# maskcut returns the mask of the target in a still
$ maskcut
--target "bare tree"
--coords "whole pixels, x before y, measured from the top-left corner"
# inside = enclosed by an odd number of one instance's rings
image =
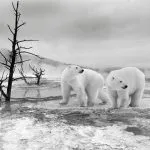
[[[41,68],[37,69],[39,68],[35,68],[35,66],[33,66],[29,65],[31,69],[33,72],[33,73],[37,79],[37,80],[36,84],[39,85],[40,85],[40,81],[42,77],[45,73],[44,74],[45,70]]]
[[[23,67],[23,63],[30,60],[23,60],[22,55],[24,53],[32,54],[33,55],[38,56],[36,55],[26,51],[21,50],[23,49],[26,50],[29,49],[33,48],[31,47],[25,47],[19,45],[24,42],[34,41],[38,41],[36,40],[28,40],[24,39],[22,40],[18,40],[18,32],[22,26],[23,26],[27,23],[24,22],[20,23],[21,12],[20,14],[19,10],[19,1],[17,1],[16,7],[12,1],[12,7],[14,12],[15,18],[15,24],[13,28],[10,27],[10,25],[7,25],[12,35],[12,39],[8,38],[8,39],[11,43],[12,46],[10,54],[10,58],[7,58],[1,51],[0,53],[2,57],[3,57],[5,61],[0,63],[1,64],[7,69],[8,69],[8,75],[7,80],[8,78],[8,83],[6,92],[4,92],[2,84],[5,80],[7,78],[4,78],[4,73],[1,80],[0,90],[6,101],[10,101],[11,95],[12,83],[14,80],[13,76],[15,71],[16,66],[17,64],[21,64],[22,69]],[[19,58],[19,61],[16,59]]]
[[[23,79],[25,83],[29,85],[30,84],[27,80],[27,76],[24,74],[24,70],[20,69],[19,68],[19,72],[22,77],[19,78],[22,79]]]
[[[24,80],[25,83],[29,85],[31,85],[31,83],[26,79],[35,79],[37,77],[29,76],[25,75],[24,70],[22,69],[18,69],[19,73],[20,73],[21,77],[15,78],[14,81],[22,79],[20,80]]]

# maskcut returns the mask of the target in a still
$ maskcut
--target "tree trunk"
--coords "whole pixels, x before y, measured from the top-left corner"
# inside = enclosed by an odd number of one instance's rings
[[[15,69],[14,66],[15,68],[16,54],[16,50],[17,38],[17,34],[18,20],[17,21],[18,15],[18,4],[17,2],[17,7],[15,17],[15,31],[13,36],[12,49],[12,58],[11,62],[12,60],[9,73],[8,85],[7,90],[7,94],[6,101],[10,101],[11,96],[11,92],[13,79],[14,69]]]
[[[40,83],[40,78],[42,77],[37,77],[37,85],[41,84]]]
[[[7,94],[6,101],[10,101],[11,96],[11,92],[13,79],[14,66],[13,64],[10,70],[8,82]]]

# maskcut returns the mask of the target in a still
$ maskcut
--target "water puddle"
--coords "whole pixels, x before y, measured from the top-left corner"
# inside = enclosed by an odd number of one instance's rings
[[[125,131],[130,132],[131,132],[135,135],[139,135],[148,136],[150,137],[150,131],[147,129],[143,127],[144,128],[140,127],[127,127],[125,130]]]
[[[61,95],[60,83],[58,82],[50,81],[46,81],[46,83],[39,86],[35,85],[31,85],[21,84],[15,85],[12,90],[12,95],[13,99],[18,98],[30,98],[28,97],[37,98],[41,98],[45,97],[56,96]]]

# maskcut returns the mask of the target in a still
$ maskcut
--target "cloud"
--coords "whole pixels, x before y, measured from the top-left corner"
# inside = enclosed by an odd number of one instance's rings
[[[149,17],[150,11],[150,2],[147,0],[144,1],[140,0],[91,0],[71,0],[73,1],[65,0],[44,0],[40,1],[34,0],[27,0],[25,1],[21,1],[21,10],[23,18],[27,23],[26,29],[21,32],[22,36],[27,36],[35,35],[39,37],[42,36],[41,39],[47,39],[47,40],[63,38],[79,38],[84,39],[89,38],[93,39],[94,38],[102,38],[106,39],[119,37],[123,35],[126,36],[130,35],[133,36],[145,36],[150,35],[149,29],[150,23]],[[12,23],[12,17],[10,13],[8,17],[7,9],[4,15],[0,22],[6,22],[6,17],[8,22],[8,23]],[[4,6],[8,9],[8,5]],[[9,0],[5,1],[8,2]]]
[[[26,21],[27,25],[20,31],[20,38],[28,38],[39,39],[40,41],[39,43],[34,45],[35,49],[34,51],[46,57],[47,57],[67,62],[75,62],[87,64],[105,64],[122,63],[123,64],[131,62],[147,61],[147,55],[150,53],[146,51],[149,49],[150,29],[149,31],[150,23],[150,1],[148,0],[79,0],[26,0],[21,2],[22,20]],[[4,7],[0,6],[0,18],[1,16],[0,25],[0,39],[7,37],[10,35],[5,25],[7,23],[12,25],[13,23],[11,5],[11,1],[9,0],[4,1],[3,6]],[[143,53],[143,50],[147,52]],[[141,55],[141,61],[139,59]]]

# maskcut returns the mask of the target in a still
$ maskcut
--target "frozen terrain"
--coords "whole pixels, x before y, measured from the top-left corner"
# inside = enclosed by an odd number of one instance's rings
[[[60,74],[66,65],[66,64],[44,58],[41,60],[32,58],[31,65],[38,64],[36,67],[40,67],[46,70],[40,86],[34,84],[28,85],[21,80],[13,82],[12,96],[11,103],[5,104],[3,100],[0,104],[0,150],[149,150],[150,148],[150,80],[148,79],[147,80],[143,98],[139,108],[131,108],[120,110],[107,111],[111,104],[101,105],[98,99],[93,107],[86,107],[80,108],[74,93],[73,92],[68,105],[64,106],[59,106],[59,101],[62,99],[60,85]],[[32,72],[29,68],[29,63],[24,66],[26,75],[32,76]],[[112,68],[107,68],[103,73],[101,69],[99,70],[105,77]],[[144,71],[147,77],[149,78],[150,71],[146,69]],[[36,82],[34,80],[28,79],[32,83]],[[15,76],[19,76],[19,74],[15,74]]]
[[[142,103],[140,108],[129,109],[119,110],[107,111],[109,105],[100,105],[98,101],[94,107],[84,108],[80,108],[79,104],[74,95],[73,94],[70,101],[67,106],[60,106],[59,101],[61,98],[60,85],[59,80],[51,81],[53,80],[43,80],[43,84],[39,87],[35,85],[31,86],[28,86],[21,81],[14,84],[13,89],[13,98],[11,104],[1,104],[0,113],[0,150],[149,150],[150,148],[150,98],[149,83],[146,84],[145,92]]]

